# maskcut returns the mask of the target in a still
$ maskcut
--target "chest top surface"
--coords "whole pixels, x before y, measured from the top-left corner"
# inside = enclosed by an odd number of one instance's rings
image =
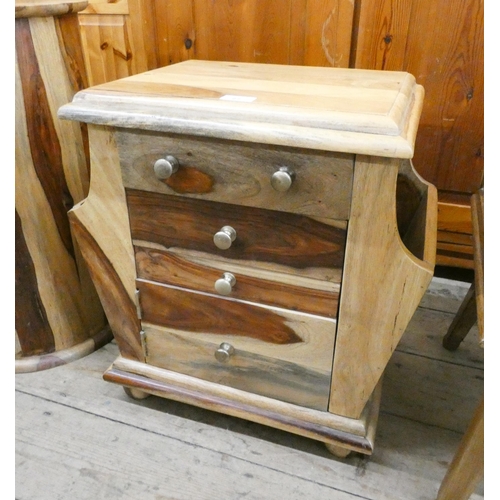
[[[62,107],[59,112],[59,117],[91,123],[121,127],[189,134],[250,142],[256,142],[351,153],[369,154],[388,157],[411,158],[423,100],[423,89],[410,73],[385,71],[190,60],[86,89],[76,94],[72,103]]]

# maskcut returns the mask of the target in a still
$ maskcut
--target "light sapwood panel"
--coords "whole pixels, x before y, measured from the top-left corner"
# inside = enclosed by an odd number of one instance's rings
[[[335,413],[356,418],[360,413],[367,399],[378,382],[389,360],[420,301],[432,277],[434,266],[436,242],[436,189],[417,176],[416,183],[426,187],[427,197],[423,199],[425,208],[422,213],[425,245],[421,256],[416,257],[403,244],[397,228],[394,189],[397,179],[399,162],[385,163],[374,157],[358,157],[356,162],[351,213],[346,249],[336,348],[332,377],[332,390],[329,410]],[[406,167],[411,171],[409,161]]]
[[[113,134],[104,127],[89,126],[90,150],[90,158],[92,169],[91,185],[87,198],[73,208],[69,213],[73,230],[106,313],[109,324],[124,356],[142,360],[143,354],[140,338],[140,323],[138,319],[135,298],[135,282],[136,276],[133,249],[130,234],[125,194],[121,179],[116,146]]]

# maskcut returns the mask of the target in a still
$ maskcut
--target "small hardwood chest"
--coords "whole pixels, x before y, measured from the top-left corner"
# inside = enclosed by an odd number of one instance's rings
[[[411,162],[424,91],[408,73],[220,62],[188,61],[83,90],[59,110],[59,117],[88,123],[91,160],[91,187],[88,197],[70,212],[70,219],[121,352],[103,378],[126,386],[132,395],[154,394],[241,417],[324,441],[339,456],[351,450],[372,453],[381,381],[385,367],[432,277],[436,243],[436,190],[416,174]]]

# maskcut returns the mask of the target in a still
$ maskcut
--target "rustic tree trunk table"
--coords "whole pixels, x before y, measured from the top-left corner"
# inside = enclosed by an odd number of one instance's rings
[[[16,113],[15,181],[16,287],[15,292],[16,372],[28,372],[54,367],[92,352],[112,338],[97,294],[70,228],[67,212],[73,205],[86,197],[89,185],[89,163],[86,151],[86,130],[77,123],[62,121],[57,118],[57,110],[86,85],[76,13],[86,7],[87,1],[61,0],[16,0],[15,40],[16,52]]]

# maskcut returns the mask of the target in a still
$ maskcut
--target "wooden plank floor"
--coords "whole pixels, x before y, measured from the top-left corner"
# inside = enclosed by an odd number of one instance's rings
[[[128,398],[121,387],[102,380],[102,374],[118,354],[114,341],[91,355],[67,365],[37,373],[16,375],[15,499],[20,500],[207,500],[211,499],[280,500],[346,500],[350,499],[389,500],[429,500],[435,498],[441,481],[477,403],[483,395],[483,351],[477,346],[477,332],[473,329],[457,352],[451,353],[442,348],[441,341],[469,285],[435,277],[386,371],[375,450],[371,457],[354,454],[343,460],[331,456],[321,443],[237,419],[154,397],[138,402]],[[477,500],[485,497],[482,483],[471,498]]]

